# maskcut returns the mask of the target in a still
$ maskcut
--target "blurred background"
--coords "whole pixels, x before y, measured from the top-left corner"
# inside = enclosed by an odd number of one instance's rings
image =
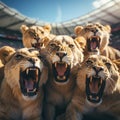
[[[103,24],[104,25],[110,25],[112,29],[111,34],[110,41],[110,45],[120,50],[120,0],[70,0],[40,0],[1,0],[0,3],[0,47],[6,45],[13,46],[11,47],[19,48],[23,47],[22,42],[22,35],[20,30],[20,26],[23,24],[29,26],[33,25],[42,26],[49,23],[52,27],[52,29],[51,33],[58,35],[67,35],[74,36],[74,29],[77,25],[81,25],[83,26],[90,22],[99,22]]]

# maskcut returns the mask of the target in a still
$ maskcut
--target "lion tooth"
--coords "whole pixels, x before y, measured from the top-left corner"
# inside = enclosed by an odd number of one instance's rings
[[[27,89],[27,92],[29,92],[29,89]]]
[[[92,38],[89,39],[92,40]]]
[[[57,79],[60,79],[59,75],[58,77],[57,75]]]
[[[65,68],[67,68],[67,64],[65,64]]]
[[[92,75],[90,78],[90,82],[92,82]]]
[[[96,99],[98,100],[99,98],[97,95]]]
[[[36,70],[36,75],[38,75],[38,70]]]
[[[28,76],[29,71],[27,68],[26,73]]]
[[[102,77],[100,80],[100,84],[102,84]]]
[[[66,77],[64,75],[63,77],[64,81]]]
[[[89,96],[91,100],[92,98],[91,94],[90,96]]]
[[[36,91],[36,87],[33,91],[34,93]]]
[[[61,77],[57,76],[57,79],[61,80],[65,80],[66,77],[65,76]]]
[[[55,63],[55,67],[57,67],[57,63]]]

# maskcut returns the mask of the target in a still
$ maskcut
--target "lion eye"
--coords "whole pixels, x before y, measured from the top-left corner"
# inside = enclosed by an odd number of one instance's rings
[[[56,45],[52,43],[50,44],[51,48],[55,48],[56,46]]]
[[[4,58],[5,57],[8,56],[8,53],[3,53]]]
[[[70,48],[74,48],[74,45],[72,44],[69,45]]]
[[[19,60],[23,58],[23,56],[18,54],[18,55],[15,56],[17,61],[18,60]]]
[[[44,31],[41,31],[42,34],[44,34]]]
[[[99,27],[102,31],[102,26],[100,26]]]
[[[93,61],[89,60],[87,60],[86,63],[88,65],[92,65],[93,63]]]
[[[85,28],[85,31],[89,31],[89,29],[87,28]]]
[[[111,63],[107,62],[105,64],[109,69],[111,67]]]

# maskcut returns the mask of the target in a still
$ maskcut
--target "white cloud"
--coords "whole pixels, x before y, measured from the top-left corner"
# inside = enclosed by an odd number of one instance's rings
[[[62,11],[60,6],[58,4],[57,11],[57,16],[55,20],[55,22],[61,22],[62,20]]]
[[[96,8],[97,8],[110,1],[112,0],[96,0],[93,2],[93,6]]]

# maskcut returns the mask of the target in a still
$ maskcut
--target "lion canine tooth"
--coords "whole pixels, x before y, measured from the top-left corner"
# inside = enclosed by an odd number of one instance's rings
[[[92,40],[92,38],[89,39]]]
[[[29,92],[29,89],[27,89],[27,92]]]
[[[100,80],[100,84],[102,84],[102,77]]]
[[[92,98],[91,94],[90,96],[89,96],[91,100]]]
[[[92,75],[90,78],[90,82],[92,82]]]
[[[57,75],[57,79],[60,79],[59,75],[58,77]]]
[[[38,75],[38,70],[36,70],[36,75]]]
[[[65,68],[67,68],[67,64],[65,64]]]
[[[34,93],[36,91],[36,87],[33,91]]]
[[[29,72],[28,68],[26,71],[26,74],[30,73]]]
[[[55,67],[57,67],[57,63],[55,61]]]
[[[98,100],[99,98],[97,95],[96,99]]]

